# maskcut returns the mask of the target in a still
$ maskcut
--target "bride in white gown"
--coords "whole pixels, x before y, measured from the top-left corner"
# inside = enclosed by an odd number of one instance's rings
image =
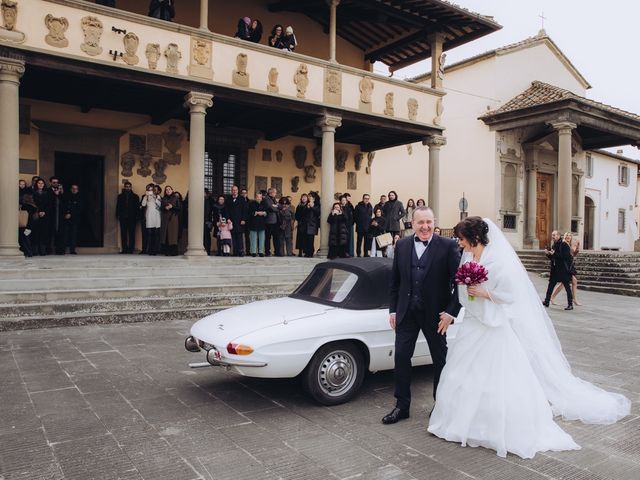
[[[480,285],[471,287],[459,286],[459,298],[465,309],[464,317],[455,338],[449,340],[449,350],[438,388],[435,407],[431,415],[428,430],[440,438],[471,446],[481,446],[495,450],[501,458],[510,452],[524,458],[531,458],[538,452],[552,450],[572,450],[581,448],[552,420],[555,414],[569,420],[580,420],[586,423],[612,424],[630,413],[630,401],[622,395],[605,391],[574,376],[563,353],[554,328],[522,264],[499,228],[488,219],[469,217],[457,226],[455,232],[465,250],[460,264],[472,261],[482,264],[488,272],[488,280]],[[475,295],[473,302],[468,299],[469,293]]]

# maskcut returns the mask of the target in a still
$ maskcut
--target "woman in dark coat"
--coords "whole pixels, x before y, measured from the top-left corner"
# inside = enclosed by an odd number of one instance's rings
[[[371,220],[369,226],[367,238],[366,240],[370,246],[373,246],[373,241],[374,243],[376,237],[383,234],[387,232],[387,221],[383,214],[383,209],[377,206],[374,210],[374,216]],[[384,253],[387,248],[379,249],[376,243],[375,247],[375,251],[380,250]]]
[[[249,40],[254,43],[259,43],[262,37],[263,32],[263,28],[262,24],[258,19],[254,19],[251,24],[249,31]]]
[[[22,251],[26,257],[33,257],[33,252],[31,240],[35,223],[38,217],[37,212],[38,212],[38,208],[34,202],[32,194],[27,193],[22,196],[22,201],[20,205],[20,210],[28,212],[28,218],[26,227],[19,228],[19,244]]]
[[[393,238],[400,233],[400,222],[405,214],[405,210],[402,204],[398,199],[395,191],[390,191],[388,195],[388,199],[383,208],[383,214],[387,222],[387,231],[391,234]]]
[[[38,209],[36,218],[33,224],[32,235],[32,247],[34,255],[48,255],[51,241],[51,221],[50,217],[52,212],[53,200],[51,197],[50,191],[46,189],[44,180],[40,178],[36,182],[35,188],[33,194],[33,200]]]
[[[251,19],[246,16],[238,20],[237,31],[233,37],[239,38],[243,40],[250,40],[251,38],[250,33]]]
[[[164,196],[161,203],[161,221],[160,236],[163,252],[167,255],[175,256],[178,255],[178,243],[180,230],[180,220],[179,215],[182,205],[180,198],[174,191],[171,186],[166,186],[164,192]]]
[[[306,193],[301,194],[300,204],[296,208],[295,215],[295,219],[297,223],[296,234],[296,244],[295,246],[298,251],[298,256],[301,257],[303,256],[305,232],[306,227],[303,223],[303,216],[304,210],[308,201],[308,197]]]
[[[348,232],[347,223],[347,219],[339,202],[333,204],[332,210],[327,219],[329,226],[329,246],[328,259],[333,259],[339,257],[344,259],[347,255]]]
[[[304,228],[304,255],[307,259],[313,257],[315,250],[315,244],[314,246],[315,237],[318,233],[320,224],[320,207],[319,203],[316,203],[316,195],[309,194],[306,206],[303,212],[302,221]]]
[[[284,32],[283,26],[279,24],[275,24],[273,28],[271,34],[268,38],[268,45],[275,48],[282,49],[283,47],[282,40]]]
[[[282,237],[282,241],[280,245],[280,249],[279,256],[293,256],[293,230],[295,219],[295,213],[287,196],[284,196],[280,198],[278,206],[278,215]]]

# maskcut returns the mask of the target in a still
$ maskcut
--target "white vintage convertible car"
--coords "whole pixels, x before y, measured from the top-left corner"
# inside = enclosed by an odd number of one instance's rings
[[[207,363],[193,363],[191,367],[208,366],[223,366],[248,377],[275,378],[291,378],[300,376],[305,390],[317,401],[327,406],[348,402],[360,388],[366,371],[374,372],[394,368],[394,333],[388,322],[388,291],[392,260],[383,258],[363,258],[328,261],[318,264],[297,289],[287,297],[256,302],[231,308],[208,316],[196,322],[190,330],[191,335],[185,340],[185,348],[192,353],[205,350]],[[425,338],[420,334],[413,359],[413,366],[432,363]]]

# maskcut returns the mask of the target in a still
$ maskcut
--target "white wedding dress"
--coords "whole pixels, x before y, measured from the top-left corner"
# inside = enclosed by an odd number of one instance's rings
[[[499,228],[489,220],[485,219],[489,226],[489,242],[479,261],[488,270],[488,280],[480,286],[489,291],[492,300],[479,298],[469,301],[466,287],[458,286],[460,300],[465,309],[464,317],[455,338],[449,339],[447,361],[438,386],[436,403],[430,418],[428,430],[438,437],[470,446],[481,446],[495,450],[502,458],[509,452],[524,458],[531,458],[538,452],[552,450],[573,450],[581,448],[553,420],[554,413],[570,420],[579,419],[587,423],[611,424],[630,413],[630,401],[622,395],[605,391],[574,376],[563,354],[552,324],[524,268]],[[471,253],[464,253],[461,264],[472,260]]]

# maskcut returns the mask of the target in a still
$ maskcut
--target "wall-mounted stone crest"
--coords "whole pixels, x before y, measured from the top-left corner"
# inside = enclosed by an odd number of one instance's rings
[[[361,170],[362,162],[364,157],[364,153],[360,152],[354,156],[355,169],[356,171],[360,171]]]
[[[272,153],[271,149],[262,148],[262,160],[265,161],[271,162],[272,160]]]
[[[298,169],[303,169],[305,165],[307,157],[307,150],[305,146],[299,145],[294,147],[293,156],[295,164]]]
[[[91,16],[86,16],[81,19],[81,26],[84,37],[84,41],[80,47],[82,51],[91,56],[95,56],[101,54],[103,50],[101,46],[100,47],[101,36],[103,32],[103,24],[97,17]]]
[[[147,151],[153,156],[157,157],[162,156],[163,144],[163,138],[161,134],[153,134],[149,133],[151,134],[147,134]]]
[[[273,93],[277,93],[279,92],[278,81],[278,77],[279,73],[277,69],[278,68],[273,67],[269,70],[268,77],[267,91]]]
[[[145,154],[147,152],[146,143],[146,138],[144,135],[130,134],[129,137],[129,151],[134,154],[141,155]]]
[[[377,152],[373,151],[375,152],[368,152],[367,155],[367,166],[365,170],[367,174],[371,174],[371,170],[373,161],[375,157],[375,153]]]
[[[139,45],[139,39],[137,35],[133,32],[129,32],[123,37],[123,41],[125,52],[123,58],[124,62],[129,65],[137,65],[139,62],[139,57],[137,56],[137,52]]]
[[[300,177],[298,176],[293,176],[291,179],[291,189],[292,193],[297,193],[299,190],[299,185]]]
[[[371,112],[372,94],[374,87],[374,83],[370,77],[364,77],[359,81],[360,99],[360,109],[364,111]]]
[[[283,152],[279,150],[277,150],[275,155],[276,157],[276,161],[280,163],[283,161]]]
[[[304,166],[304,179],[306,183],[313,183],[316,179],[316,168],[312,165],[306,165],[308,166]]]
[[[313,149],[313,158],[314,156],[313,164],[317,167],[321,167],[322,165],[322,147],[319,145]]]
[[[152,155],[148,151],[141,156],[140,161],[140,168],[137,169],[137,174],[142,177],[147,177],[151,175],[151,171],[150,166],[153,159]]]
[[[393,92],[389,92],[385,94],[385,105],[384,114],[390,116],[394,116],[394,94]]]
[[[17,30],[18,16],[18,5],[16,0],[2,0],[0,4],[1,15],[3,22],[3,27],[0,28],[0,39],[6,41],[13,43],[23,43],[26,37],[24,33]]]
[[[442,97],[439,97],[436,103],[436,115],[433,119],[433,123],[436,125],[440,125],[441,123],[441,119],[444,109],[444,105]]]
[[[267,185],[268,177],[264,176],[255,176],[255,188],[256,192],[262,191],[266,191],[267,189]]]
[[[164,52],[164,56],[166,57],[167,61],[167,66],[166,70],[168,74],[169,73],[178,74],[178,64],[182,56],[178,45],[174,43],[169,43]]]
[[[66,48],[70,41],[64,36],[69,26],[68,20],[64,17],[55,17],[48,13],[45,18],[45,25],[50,32],[45,37],[45,41],[48,45],[59,48]]]
[[[409,98],[407,101],[408,112],[408,116],[409,120],[414,121],[416,121],[417,117],[419,104],[418,103],[417,99],[413,98]]]
[[[408,155],[411,156],[413,152],[413,148],[412,144],[407,144],[406,146]]]
[[[163,184],[168,179],[165,173],[168,163],[162,158],[155,161],[154,164],[155,171],[152,177],[153,181],[157,184]]]
[[[200,39],[191,37],[191,53],[189,69],[189,74],[191,75],[209,79],[213,79],[212,60],[212,42],[207,40]]]
[[[294,76],[294,84],[296,85],[297,93],[297,98],[305,98],[309,82],[308,75],[308,66],[301,63],[298,67]]]
[[[249,87],[250,83],[250,79],[249,74],[247,71],[248,62],[248,58],[247,54],[243,53],[239,53],[236,58],[236,70],[233,71],[232,78],[232,83],[237,86],[244,87]]]
[[[160,45],[156,43],[148,43],[145,50],[145,55],[147,59],[149,68],[153,70],[157,70],[157,65],[161,55]]]
[[[283,177],[271,177],[271,186],[272,188],[276,188],[278,193],[282,194]]]
[[[355,172],[347,172],[347,189],[350,190],[357,190],[357,173]]]
[[[331,69],[325,69],[325,76],[324,102],[336,105],[340,105],[342,101],[342,76],[340,71]]]
[[[348,151],[343,149],[338,149],[335,153],[335,170],[339,172],[344,172],[346,168],[346,162],[348,158]]]
[[[124,177],[131,177],[133,174],[132,170],[135,165],[136,159],[134,154],[129,151],[122,154],[120,164],[122,168],[121,175]]]
[[[168,152],[164,152],[163,159],[170,165],[179,165],[181,162],[181,154],[178,153],[181,148],[184,137],[184,133],[178,130],[177,126],[170,126],[168,131],[162,133],[162,137]]]

